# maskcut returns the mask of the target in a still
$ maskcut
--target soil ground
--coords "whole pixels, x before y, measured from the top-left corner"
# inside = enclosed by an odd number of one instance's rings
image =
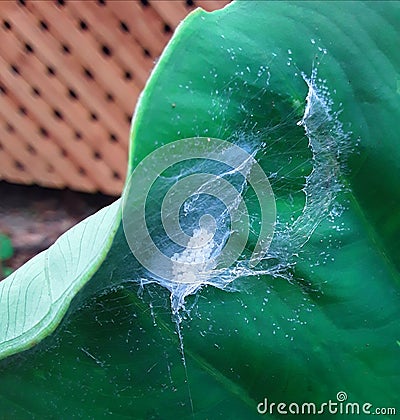
[[[69,190],[55,190],[34,186],[24,186],[0,182],[0,232],[10,237],[14,250],[14,256],[9,260],[2,262],[3,266],[10,267],[15,270],[35,255],[47,248],[63,233],[77,223],[101,208],[113,202],[118,197],[112,197],[99,194],[89,194],[76,192]]]

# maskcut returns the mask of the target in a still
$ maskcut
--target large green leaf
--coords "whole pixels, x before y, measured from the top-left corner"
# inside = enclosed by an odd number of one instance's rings
[[[399,345],[400,286],[398,243],[400,220],[400,150],[398,146],[400,113],[400,57],[398,46],[400,7],[395,3],[371,2],[239,2],[215,13],[194,12],[180,27],[156,67],[137,108],[132,129],[130,169],[161,144],[187,137],[206,136],[229,139],[241,132],[247,141],[263,141],[257,130],[272,138],[275,149],[260,160],[268,174],[285,167],[288,176],[300,161],[306,170],[309,151],[303,128],[295,124],[303,115],[308,87],[300,73],[310,76],[314,67],[330,94],[346,130],[353,132],[347,148],[352,151],[343,181],[348,187],[340,192],[336,203],[347,210],[320,223],[298,257],[291,282],[269,276],[239,279],[240,292],[233,293],[206,287],[188,301],[191,316],[181,324],[187,369],[182,362],[177,329],[171,317],[169,293],[158,284],[145,284],[145,275],[131,254],[120,226],[111,249],[96,274],[87,282],[96,265],[87,264],[84,279],[74,274],[76,291],[81,288],[62,326],[32,349],[4,359],[0,365],[0,414],[5,418],[69,418],[73,416],[96,418],[111,415],[123,418],[221,418],[252,418],[258,416],[256,406],[267,397],[270,402],[334,402],[339,391],[347,392],[349,402],[369,402],[375,407],[396,407],[400,382]],[[277,182],[273,185],[278,196],[287,192],[297,204],[300,175],[289,185]],[[53,326],[59,322],[72,297],[70,293],[62,309],[53,311]],[[18,337],[19,351],[34,343],[33,336]],[[90,294],[107,284],[113,288],[107,293],[88,300]],[[107,248],[104,242],[93,256],[99,264]],[[5,308],[8,317],[17,310],[21,301]],[[28,283],[34,277],[20,274],[24,268],[13,275]],[[1,287],[20,292],[8,279]],[[41,327],[41,338],[53,328]]]

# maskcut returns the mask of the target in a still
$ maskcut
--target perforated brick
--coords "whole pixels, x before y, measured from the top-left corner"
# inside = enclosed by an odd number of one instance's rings
[[[66,1],[20,1],[0,1],[0,179],[15,183],[34,184],[56,188],[68,187],[74,190],[119,195],[122,190],[127,161],[130,120],[138,97],[156,60],[179,22],[198,5],[209,11],[223,7],[229,1],[176,1]]]

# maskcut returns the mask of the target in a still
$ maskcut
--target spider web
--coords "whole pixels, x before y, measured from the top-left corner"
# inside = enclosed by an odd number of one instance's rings
[[[337,194],[344,188],[340,180],[344,159],[350,149],[349,138],[338,118],[339,113],[332,110],[333,102],[323,80],[319,79],[315,67],[310,77],[300,74],[309,90],[304,104],[299,103],[288,115],[285,120],[262,127],[250,119],[232,134],[227,135],[229,124],[222,110],[229,104],[231,93],[237,82],[236,77],[226,85],[224,92],[215,92],[214,106],[210,111],[211,119],[221,119],[219,136],[242,148],[260,164],[268,177],[276,200],[277,215],[273,238],[267,253],[255,267],[251,267],[251,255],[260,231],[260,207],[253,189],[240,171],[244,164],[238,157],[238,168],[233,168],[210,159],[194,159],[176,164],[164,172],[153,185],[146,207],[146,219],[153,241],[161,251],[175,261],[193,261],[197,258],[204,263],[201,270],[176,273],[177,281],[172,282],[148,272],[141,276],[141,285],[156,283],[169,290],[171,297],[171,307],[174,314],[185,308],[185,297],[196,293],[206,285],[229,291],[240,290],[243,279],[251,277],[270,276],[291,281],[293,269],[297,261],[302,257],[303,247],[322,221],[342,211],[336,203]],[[161,207],[162,199],[176,182],[196,173],[214,174],[230,183],[237,192],[237,198],[227,208],[218,198],[218,191],[214,196],[204,193],[203,186],[185,202],[180,211],[180,223],[182,230],[193,239],[201,234],[207,237],[212,233],[212,241],[206,244],[207,251],[201,259],[202,248],[198,249],[196,255],[190,255],[184,246],[176,244],[165,232],[161,218]],[[246,202],[249,219],[249,233],[246,248],[240,258],[228,268],[220,269],[212,263],[222,251],[232,231],[232,214],[238,211],[241,198]],[[266,65],[258,70],[257,77],[265,79],[265,91],[258,94],[260,101],[267,90],[271,75]],[[205,214],[215,222],[209,229],[198,224]],[[240,105],[245,111],[248,100]],[[185,278],[184,282],[178,280]]]

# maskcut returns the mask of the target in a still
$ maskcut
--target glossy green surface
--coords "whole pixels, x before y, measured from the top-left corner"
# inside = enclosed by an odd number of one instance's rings
[[[212,14],[196,12],[185,21],[159,61],[137,109],[133,126],[130,168],[160,144],[187,137],[208,136],[225,139],[238,132],[246,132],[254,139],[254,124],[272,137],[281,139],[270,159],[265,155],[262,164],[269,171],[289,165],[288,155],[303,162],[308,152],[302,128],[295,125],[303,113],[307,87],[300,73],[310,74],[316,66],[335,103],[345,128],[353,132],[348,148],[353,149],[344,178],[348,189],[337,200],[348,209],[331,223],[328,219],[320,225],[304,248],[296,266],[292,283],[272,277],[251,278],[241,281],[242,292],[230,293],[208,287],[189,300],[191,318],[182,323],[187,373],[182,362],[175,325],[171,318],[168,293],[157,285],[145,286],[138,297],[140,270],[127,247],[121,227],[102,266],[82,291],[62,326],[32,350],[0,361],[0,418],[72,418],[102,418],[111,414],[118,418],[209,418],[249,419],[258,417],[256,405],[266,398],[273,402],[326,402],[342,390],[347,393],[349,402],[371,403],[373,407],[396,407],[400,385],[400,278],[399,274],[400,174],[399,122],[400,118],[400,55],[398,47],[400,6],[393,2],[240,2]],[[108,282],[116,287],[108,294],[87,300],[90,289]],[[299,191],[299,185],[278,185],[278,193]],[[278,123],[277,133],[266,129]],[[259,77],[260,65],[268,67]]]

